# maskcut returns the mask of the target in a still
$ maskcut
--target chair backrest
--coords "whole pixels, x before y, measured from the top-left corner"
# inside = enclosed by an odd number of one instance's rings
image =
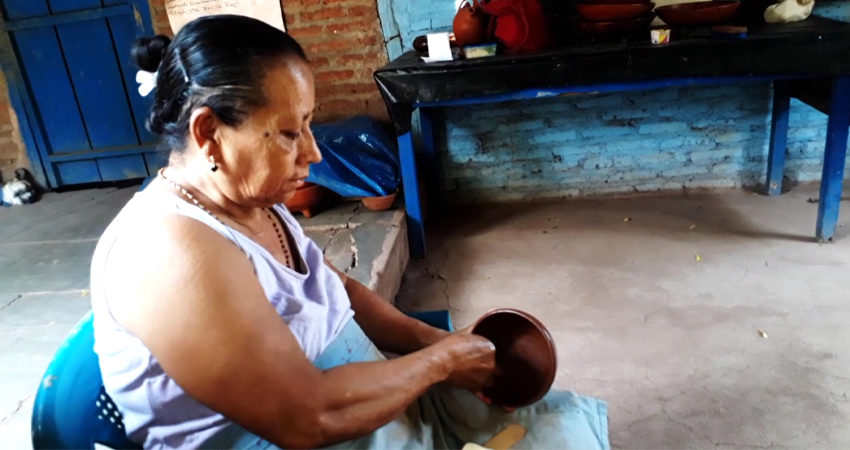
[[[96,443],[114,449],[137,449],[142,448],[127,438],[124,428],[122,416],[104,389],[97,355],[94,351],[94,337],[91,312],[75,326],[57,351],[42,380],[35,399],[32,420],[32,440],[34,449],[94,449]]]
[[[408,317],[409,316],[436,328],[451,332],[455,331],[451,318],[450,312],[447,310],[439,310],[435,311],[415,312],[407,313]]]

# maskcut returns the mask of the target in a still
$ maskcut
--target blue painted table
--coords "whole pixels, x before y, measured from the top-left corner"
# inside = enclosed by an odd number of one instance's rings
[[[434,174],[437,166],[430,112],[432,108],[580,94],[642,90],[666,87],[749,82],[775,82],[773,114],[767,182],[769,196],[780,194],[784,165],[790,96],[785,80],[823,77],[833,84],[816,234],[819,240],[832,240],[837,223],[850,120],[850,24],[813,17],[806,21],[787,25],[761,25],[750,28],[748,37],[740,40],[718,40],[706,37],[677,40],[665,45],[642,43],[614,43],[570,46],[543,53],[424,64],[415,52],[409,52],[376,71],[374,76],[392,119],[398,140],[408,220],[411,254],[422,258],[426,252],[417,157],[421,157]],[[411,131],[413,114],[417,109],[419,113],[422,149],[416,152]]]

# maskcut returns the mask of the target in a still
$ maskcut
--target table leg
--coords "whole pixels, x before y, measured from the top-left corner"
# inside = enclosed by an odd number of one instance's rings
[[[843,176],[845,167],[848,137],[848,127],[850,123],[850,77],[838,77],[833,80],[832,94],[830,101],[830,112],[828,120],[826,144],[819,202],[816,236],[819,241],[830,241],[834,236],[839,214]]]
[[[422,258],[426,255],[424,226],[422,214],[422,206],[420,196],[415,152],[412,133],[409,129],[404,133],[398,136],[398,142],[402,179],[404,190],[406,210],[408,219],[408,233],[411,255],[416,258]]]
[[[424,108],[419,108],[420,128],[423,150],[429,166],[430,174],[434,177],[437,173],[437,163],[438,163],[435,145],[432,122],[432,113],[430,109]]]
[[[775,81],[769,152],[766,183],[767,189],[766,195],[776,196],[781,194],[787,144],[787,134],[789,122],[790,98],[790,89],[787,81]]]
[[[426,176],[423,185],[423,192],[426,197],[423,206],[423,215],[426,220],[429,213],[430,208],[431,212],[439,197],[439,161],[437,156],[433,126],[433,110],[419,107],[419,121],[422,150],[420,154],[424,159],[427,166]]]

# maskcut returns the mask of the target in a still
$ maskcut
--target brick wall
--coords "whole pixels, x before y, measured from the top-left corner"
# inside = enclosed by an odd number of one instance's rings
[[[387,55],[381,32],[375,0],[284,0],[283,6],[287,31],[301,43],[310,58],[316,77],[317,113],[315,119],[319,122],[336,120],[360,114],[366,114],[386,121],[386,110],[372,78],[373,71],[387,62]],[[171,33],[164,7],[164,0],[151,0],[156,31]]]
[[[573,97],[443,109],[435,123],[441,162],[442,187],[448,199],[456,202],[512,200],[685,189],[752,186],[764,181],[770,122],[770,88],[769,84],[716,87],[698,87],[619,94]],[[819,181],[825,136],[826,116],[793,100],[785,176],[794,182]],[[450,28],[455,0],[378,0],[392,5],[379,8],[393,15],[382,19],[397,24],[398,35],[385,35],[385,40],[398,39],[403,50],[409,50],[414,37],[430,30]],[[818,13],[838,19],[850,20],[850,5],[844,2],[818,1]]]
[[[285,0],[285,20],[287,29],[305,48],[312,61],[317,81],[317,121],[329,121],[360,114],[367,114],[386,121],[386,110],[372,79],[372,71],[387,62],[386,51],[382,37],[375,0]],[[7,82],[0,72],[0,180],[10,180],[16,167],[30,167],[20,135],[15,114],[9,103]],[[164,5],[164,0],[150,0],[154,28],[157,33],[172,34]]]
[[[169,36],[173,36],[164,4],[166,0],[150,0],[152,22],[154,30],[157,34],[164,34]]]
[[[372,77],[374,70],[387,63],[387,54],[378,17],[376,0],[284,0],[284,8],[287,31],[302,44],[311,60],[316,76],[317,113],[316,120],[320,122],[335,120],[361,114],[366,114],[386,121],[387,113]]]
[[[19,133],[17,117],[10,103],[8,85],[4,74],[0,70],[0,183],[13,179],[14,170],[21,167],[30,168],[30,164],[26,154],[26,150]]]
[[[442,153],[443,188],[451,199],[457,202],[533,199],[650,191],[752,186],[762,181],[765,172],[769,127],[770,85],[744,85],[739,86],[669,89],[642,92],[516,102],[497,108],[465,107],[444,110],[437,126],[438,140],[445,144]],[[791,116],[793,127],[789,132],[789,151],[786,173],[791,180],[810,181],[819,179],[825,134],[825,116],[803,105],[795,104]]]

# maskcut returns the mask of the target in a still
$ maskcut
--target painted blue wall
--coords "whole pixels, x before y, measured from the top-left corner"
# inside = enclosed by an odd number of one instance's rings
[[[575,97],[445,109],[438,114],[435,126],[442,167],[442,182],[448,198],[457,201],[493,201],[681,189],[753,186],[764,181],[769,136],[771,87],[765,84],[731,86],[683,88],[631,93]],[[450,28],[455,0],[379,0],[381,18],[391,58],[410,49],[413,38],[430,30]],[[792,181],[814,181],[820,179],[826,116],[794,100],[792,107],[786,174]],[[850,4],[836,1],[819,1],[817,13],[829,17],[850,20]]]

